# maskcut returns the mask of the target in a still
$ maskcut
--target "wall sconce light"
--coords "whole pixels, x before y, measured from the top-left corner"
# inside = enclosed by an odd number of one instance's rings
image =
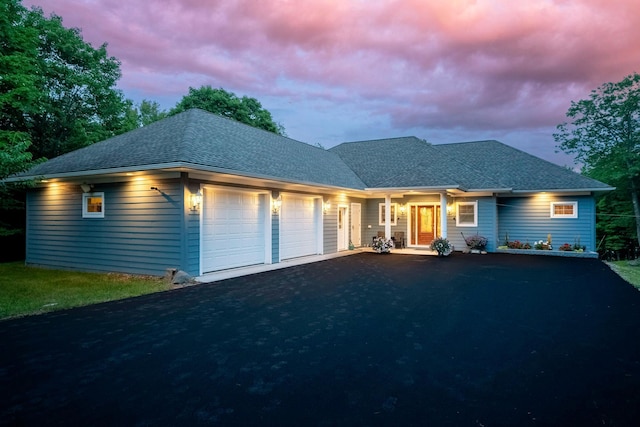
[[[331,209],[331,205],[330,201],[325,201],[327,202],[323,202],[323,214],[327,214],[327,212]]]
[[[282,199],[281,195],[279,195],[275,198],[272,198],[272,213],[274,214],[278,214],[281,208],[282,203]]]
[[[80,185],[81,188],[84,193],[89,193],[93,187],[92,185],[85,183],[84,183]]]
[[[199,188],[198,191],[194,194],[193,192],[191,195],[191,210],[193,211],[197,211],[200,209],[203,198],[202,192]]]
[[[447,205],[447,216],[451,218],[454,218],[455,216],[455,208],[454,204],[451,204]]]
[[[406,206],[405,204],[401,204],[399,207],[399,212],[401,216],[404,216],[406,213]]]

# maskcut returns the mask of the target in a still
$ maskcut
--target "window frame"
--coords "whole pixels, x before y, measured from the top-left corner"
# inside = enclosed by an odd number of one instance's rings
[[[550,203],[550,218],[561,219],[563,218],[568,219],[573,219],[578,218],[578,201],[555,201]],[[555,213],[555,207],[559,205],[571,205],[573,208],[573,214],[559,214]]]
[[[105,199],[104,192],[92,192],[88,193],[83,193],[82,202],[82,218],[104,218],[105,212]],[[101,208],[101,212],[90,212],[88,209],[88,202],[91,197],[95,198],[100,197],[102,201]]]
[[[478,227],[478,201],[472,201],[468,202],[456,202],[456,227]],[[474,210],[473,215],[473,223],[467,222],[461,222],[460,215],[460,206],[473,206]]]
[[[390,212],[392,219],[391,223],[389,224],[392,226],[396,226],[397,224],[397,216],[398,210],[397,203],[393,202],[395,203],[390,203]],[[384,218],[385,212],[385,203],[379,203],[379,226],[384,226],[385,224]]]

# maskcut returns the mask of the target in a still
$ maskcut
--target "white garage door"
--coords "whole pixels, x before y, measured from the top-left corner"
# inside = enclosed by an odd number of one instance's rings
[[[319,204],[319,199],[290,195],[283,195],[280,217],[280,258],[284,259],[312,255],[321,253],[319,247],[319,221],[321,214]]]
[[[204,188],[202,219],[201,265],[203,273],[225,269],[265,263],[266,259],[266,222],[267,208],[266,195],[248,192],[214,188]]]

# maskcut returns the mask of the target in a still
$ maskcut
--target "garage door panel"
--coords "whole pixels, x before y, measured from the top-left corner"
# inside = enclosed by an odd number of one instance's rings
[[[281,226],[280,253],[281,259],[285,259],[304,256],[313,255],[318,253],[318,240],[319,214],[315,199],[310,197],[286,196],[283,200],[281,211]]]
[[[206,272],[264,263],[266,258],[265,229],[265,220],[267,212],[265,196],[261,194],[221,189],[205,188],[203,216],[202,249],[202,271]]]

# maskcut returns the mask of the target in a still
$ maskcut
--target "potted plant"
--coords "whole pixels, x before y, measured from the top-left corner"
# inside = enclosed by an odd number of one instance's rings
[[[446,256],[451,253],[453,249],[450,243],[446,238],[438,237],[431,242],[431,249],[437,252],[439,256]]]
[[[386,239],[382,237],[377,237],[373,240],[372,249],[378,253],[390,253],[391,250],[394,246],[393,241],[390,239]]]
[[[477,234],[467,237],[463,236],[465,242],[473,254],[474,253],[485,253],[486,246],[489,240],[485,237]]]

